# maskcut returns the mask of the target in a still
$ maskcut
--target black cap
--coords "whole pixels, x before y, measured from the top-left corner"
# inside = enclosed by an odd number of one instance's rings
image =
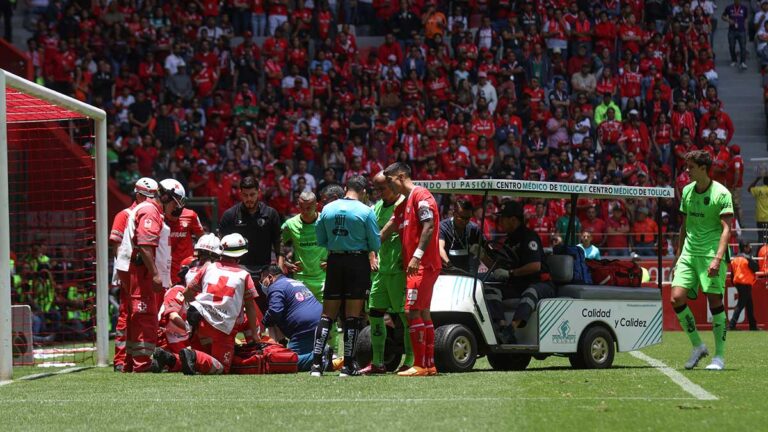
[[[516,217],[522,220],[523,218],[523,208],[522,204],[516,201],[509,201],[502,204],[501,210],[495,214],[502,217]]]

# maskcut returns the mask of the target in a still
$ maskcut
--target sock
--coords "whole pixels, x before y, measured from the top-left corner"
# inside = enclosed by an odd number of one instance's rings
[[[322,365],[322,355],[325,347],[328,340],[332,322],[330,318],[326,316],[322,316],[315,331],[315,340],[313,350],[313,365]]]
[[[431,321],[425,321],[425,343],[426,347],[425,354],[425,367],[434,367],[434,342],[435,336],[433,322]]]
[[[424,367],[424,360],[426,347],[425,340],[425,335],[424,324],[421,318],[413,319],[409,324],[409,337],[413,348],[414,358],[413,366]]]
[[[383,360],[386,340],[387,330],[383,317],[381,317],[370,315],[369,317],[371,329],[372,362],[373,365],[379,365],[383,364]]]
[[[700,346],[702,343],[700,336],[696,328],[695,318],[687,305],[684,305],[675,309],[676,314],[683,330],[686,334],[694,347]]]
[[[359,332],[359,324],[361,320],[359,317],[347,317],[343,325],[344,339],[344,350],[345,366],[353,367],[356,358],[356,348],[357,336]]]
[[[400,313],[399,316],[401,320],[403,326],[404,334],[404,347],[405,357],[403,363],[405,365],[412,366],[414,361],[414,355],[409,332],[409,326],[408,321],[404,313]]]
[[[726,344],[726,335],[727,331],[726,324],[726,316],[723,305],[717,308],[711,309],[713,327],[713,331],[715,342],[715,356],[724,357],[724,353]]]

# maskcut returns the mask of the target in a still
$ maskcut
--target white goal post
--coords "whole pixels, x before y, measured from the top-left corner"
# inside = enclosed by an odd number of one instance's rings
[[[105,111],[54,91],[0,69],[0,381],[12,379],[13,371],[10,254],[8,139],[8,107],[5,90],[9,88],[48,103],[81,115],[94,121],[95,129],[95,183],[96,297],[96,345],[98,366],[108,366],[109,333],[108,298],[109,294],[108,261],[108,204],[107,187],[108,181],[107,152],[107,123]]]

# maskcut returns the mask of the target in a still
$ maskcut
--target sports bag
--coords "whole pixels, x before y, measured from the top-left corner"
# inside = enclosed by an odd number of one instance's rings
[[[632,261],[602,259],[604,260],[586,260],[586,264],[589,268],[594,284],[624,287],[640,287],[642,280],[642,270],[638,264]]]
[[[277,374],[298,373],[298,355],[293,351],[278,344],[266,346],[263,350],[265,365],[265,373],[270,374]]]
[[[298,373],[298,355],[293,351],[277,343],[265,342],[258,342],[235,347],[235,353],[230,370],[234,374],[273,374]]]
[[[569,255],[573,257],[573,274],[572,283],[579,284],[593,284],[593,278],[591,275],[590,270],[587,266],[584,250],[577,246],[558,245],[553,250],[554,255]]]

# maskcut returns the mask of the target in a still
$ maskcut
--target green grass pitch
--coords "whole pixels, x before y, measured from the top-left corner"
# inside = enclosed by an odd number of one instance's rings
[[[310,378],[308,374],[260,376],[185,376],[178,374],[122,375],[107,369],[90,369],[82,372],[14,383],[0,387],[0,431],[128,430],[145,431],[180,430],[374,431],[379,430],[450,431],[459,430],[594,431],[639,430],[765,430],[768,420],[764,402],[768,381],[768,333],[731,332],[728,336],[727,371],[681,370],[691,347],[682,333],[665,333],[663,344],[644,350],[646,354],[664,362],[719,399],[698,400],[653,367],[628,354],[618,354],[611,370],[595,371],[571,370],[566,359],[552,357],[544,361],[533,361],[526,372],[494,372],[483,358],[478,361],[475,372],[420,378],[385,376],[340,379],[330,374],[322,378]],[[711,332],[703,332],[705,343],[712,344]],[[18,373],[42,372],[25,368]]]

